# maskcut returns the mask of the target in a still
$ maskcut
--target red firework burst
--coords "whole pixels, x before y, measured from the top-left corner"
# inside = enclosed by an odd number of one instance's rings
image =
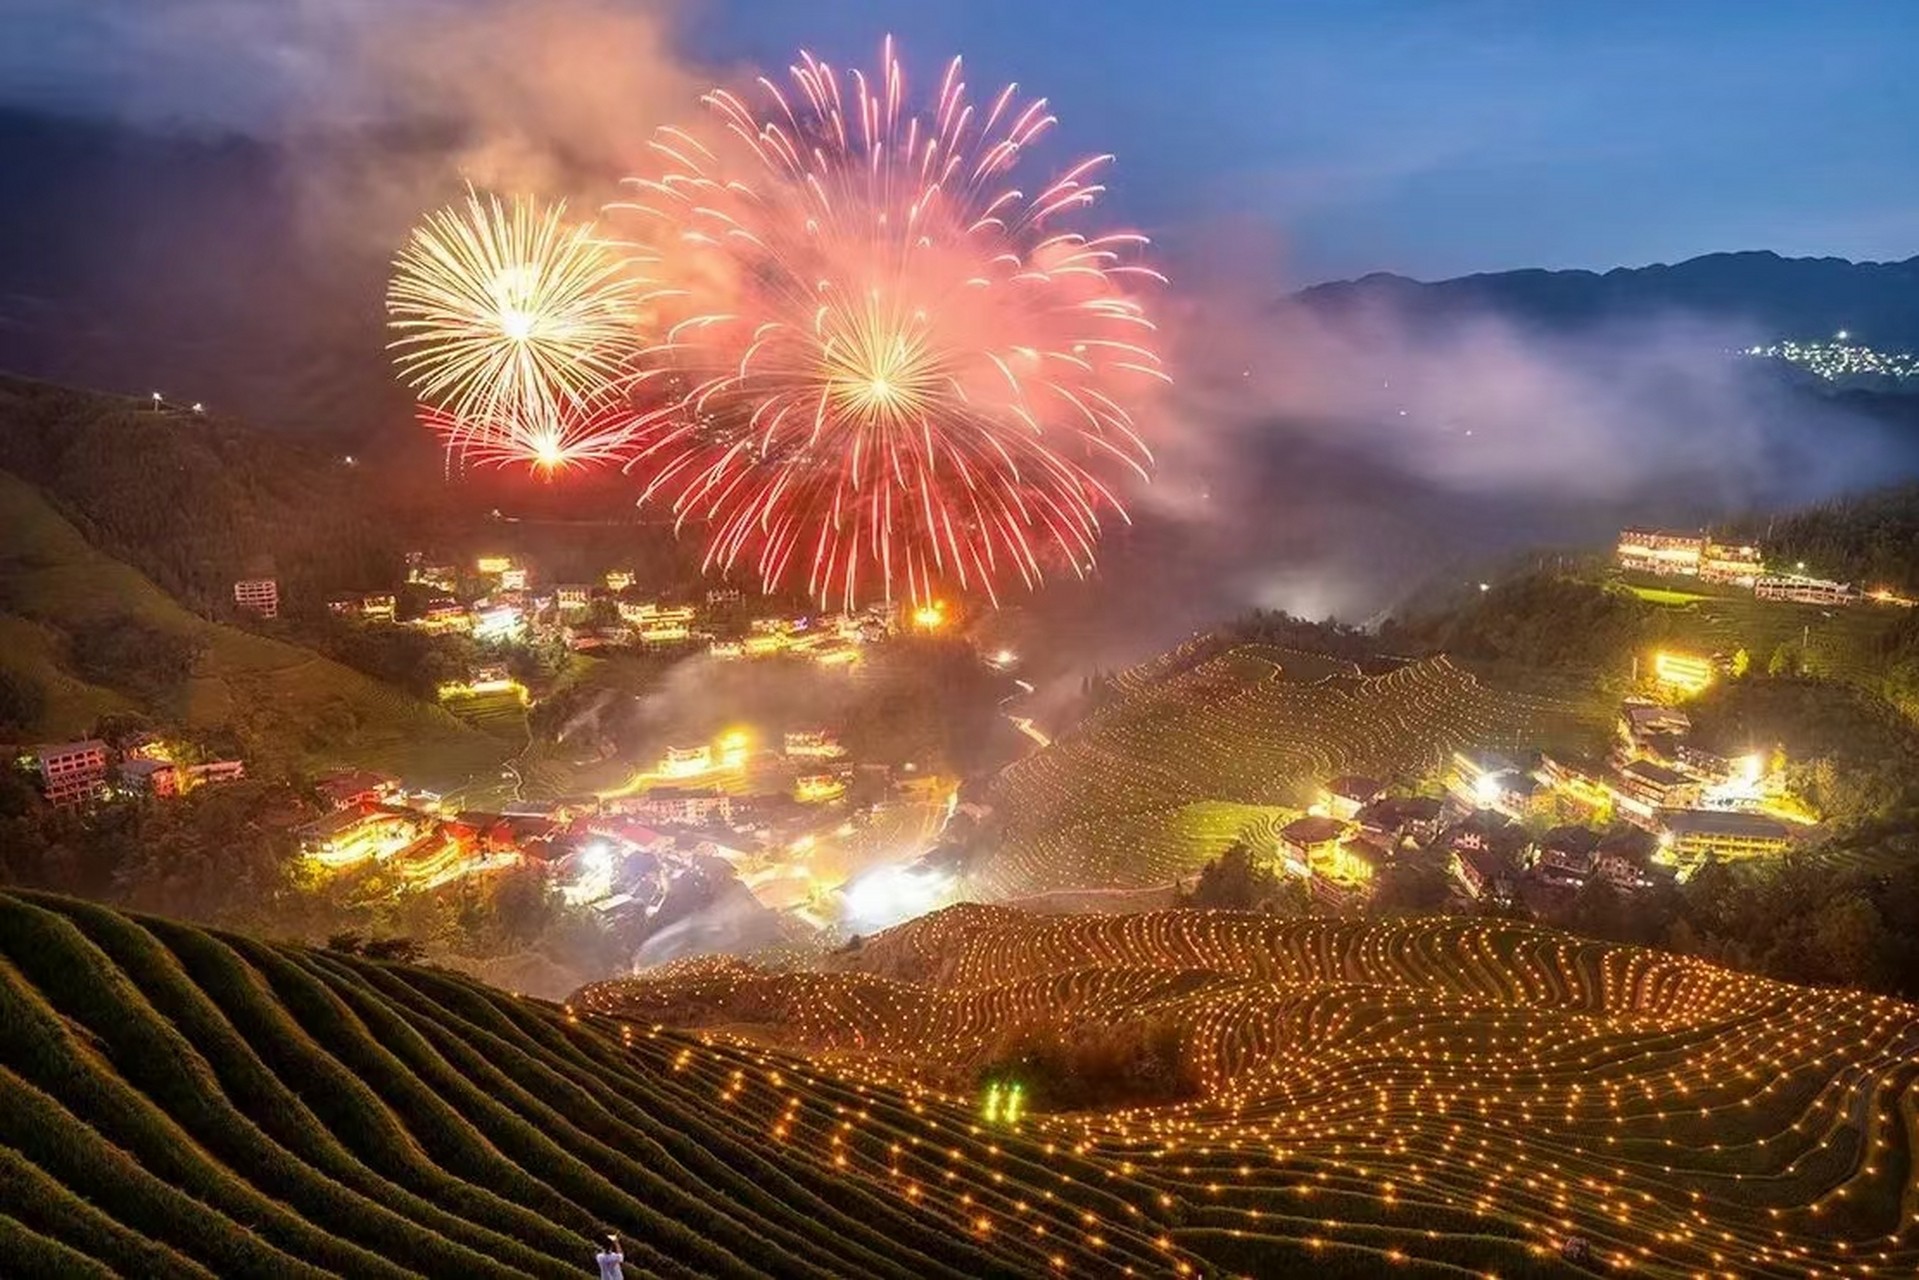
[[[760,109],[726,90],[707,94],[708,128],[659,130],[649,172],[627,179],[633,196],[608,208],[630,245],[644,334],[627,388],[637,407],[625,448],[646,500],[669,501],[679,522],[704,522],[708,569],[751,564],[768,590],[803,576],[812,595],[854,602],[863,591],[931,599],[943,588],[997,593],[1007,580],[1037,586],[1051,565],[1088,570],[1105,516],[1125,517],[1112,480],[1127,471],[1145,478],[1152,458],[1133,421],[1140,393],[1165,378],[1136,288],[1163,278],[1138,260],[1147,241],[1136,233],[1087,234],[1071,224],[1104,190],[1092,179],[1110,157],[1090,157],[1029,193],[1014,184],[1024,156],[1054,122],[1043,99],[1021,104],[1010,86],[982,107],[970,102],[955,58],[926,114],[912,112],[889,40],[877,80],[803,56],[786,91],[762,77]]]

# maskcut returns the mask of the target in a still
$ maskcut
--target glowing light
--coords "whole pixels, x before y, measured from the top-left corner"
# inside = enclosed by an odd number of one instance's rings
[[[626,425],[625,416],[605,420],[619,406],[613,393],[636,321],[636,285],[616,253],[594,235],[592,226],[567,223],[563,205],[542,206],[524,197],[508,201],[470,191],[466,203],[427,216],[397,258],[386,302],[399,374],[423,401],[423,417],[462,459],[495,463],[517,457],[550,470],[575,461],[608,460]]]
[[[1713,666],[1709,659],[1687,654],[1660,650],[1654,655],[1653,672],[1657,681],[1685,694],[1698,694],[1710,684],[1713,677]]]
[[[718,89],[703,98],[711,116],[690,128],[661,128],[627,198],[608,207],[609,222],[624,234],[652,326],[632,366],[637,415],[629,470],[643,480],[642,501],[668,502],[681,524],[704,523],[707,567],[751,566],[767,588],[798,580],[818,599],[900,594],[919,603],[942,589],[998,594],[1004,581],[1036,586],[1052,569],[1084,574],[1107,517],[1125,519],[1114,482],[1127,472],[1145,478],[1152,460],[1134,419],[1144,391],[1165,380],[1138,288],[1161,277],[1139,261],[1145,237],[1077,231],[1073,221],[1100,196],[1101,155],[1047,180],[1020,177],[1025,159],[1054,122],[1043,101],[971,103],[956,59],[923,112],[914,110],[889,43],[877,73],[844,72],[803,53],[786,88],[764,79],[756,100]]]

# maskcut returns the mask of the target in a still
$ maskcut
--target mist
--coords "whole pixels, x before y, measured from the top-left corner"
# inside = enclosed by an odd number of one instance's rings
[[[75,119],[0,116],[4,170],[36,176],[0,213],[0,366],[86,385],[196,399],[268,427],[349,434],[371,458],[419,445],[408,398],[389,373],[381,301],[388,262],[416,217],[472,183],[599,207],[656,125],[692,112],[699,87],[747,73],[686,58],[675,4],[574,0],[538,5],[464,0],[28,0],[28,17],[85,15],[89,41],[34,67],[0,54],[0,95],[18,102],[57,82]],[[1159,463],[1153,483],[1127,493],[1133,523],[1108,518],[1099,567],[1087,582],[1056,579],[1031,597],[1009,597],[1005,621],[1023,650],[1081,668],[1127,662],[1234,613],[1258,607],[1364,623],[1435,583],[1468,582],[1529,547],[1603,544],[1623,521],[1695,524],[1747,510],[1784,507],[1916,473],[1915,448],[1877,423],[1775,380],[1730,353],[1747,340],[1738,316],[1667,313],[1601,327],[1542,331],[1488,311],[1413,318],[1388,305],[1335,314],[1289,295],[1282,228],[1151,227],[1173,285],[1151,301],[1175,387],[1143,417]]]
[[[1440,322],[1385,304],[1331,314],[1298,295],[1275,301],[1278,258],[1247,271],[1241,245],[1225,242],[1216,256],[1189,252],[1172,270],[1171,305],[1160,321],[1175,388],[1147,422],[1159,465],[1152,483],[1131,493],[1131,525],[1110,530],[1096,579],[1042,592],[1031,605],[1089,664],[1111,666],[1138,659],[1226,617],[1259,607],[1364,625],[1424,592],[1467,584],[1509,567],[1520,552],[1606,547],[1622,524],[1642,521],[1690,528],[1734,516],[1788,508],[1919,474],[1919,439],[1788,382],[1736,353],[1751,340],[1738,316],[1671,311],[1633,322],[1550,329],[1484,310],[1453,312]]]

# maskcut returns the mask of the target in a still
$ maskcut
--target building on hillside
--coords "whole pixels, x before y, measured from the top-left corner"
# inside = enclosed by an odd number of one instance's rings
[[[395,620],[397,609],[397,597],[392,593],[370,593],[360,598],[359,610],[362,617],[370,621],[391,622]]]
[[[795,800],[804,803],[822,803],[843,797],[847,788],[847,780],[839,774],[831,772],[802,773],[796,777],[793,794]]]
[[[1691,732],[1691,722],[1685,712],[1676,708],[1648,702],[1628,702],[1622,705],[1617,725],[1620,738],[1635,746],[1656,735],[1685,735]]]
[[[237,606],[265,618],[276,618],[278,613],[279,595],[277,580],[268,578],[235,581],[233,588],[233,596]]]
[[[314,790],[324,804],[332,811],[383,803],[396,793],[399,780],[377,773],[364,770],[347,770],[324,775],[314,782]]]
[[[836,759],[846,755],[845,750],[832,735],[822,730],[796,730],[785,732],[783,736],[783,754],[789,759]]]
[[[1385,786],[1375,779],[1359,775],[1347,774],[1332,778],[1321,787],[1318,800],[1329,815],[1343,821],[1354,821],[1361,810],[1381,799],[1385,792]]]
[[[1755,584],[1755,596],[1764,599],[1827,606],[1846,606],[1856,603],[1860,597],[1853,585],[1794,574],[1760,577]]]
[[[1606,833],[1593,848],[1592,874],[1623,891],[1633,892],[1654,886],[1661,873],[1653,866],[1653,856],[1657,849],[1656,838],[1646,831],[1634,826],[1620,826]]]
[[[326,607],[329,614],[334,616],[349,617],[358,616],[361,610],[362,596],[349,594],[329,597],[326,602]]]
[[[1436,797],[1412,796],[1408,797],[1388,797],[1377,800],[1358,811],[1354,819],[1363,830],[1394,844],[1408,842],[1423,844],[1436,837],[1442,824],[1443,802]]]
[[[1708,539],[1704,547],[1699,570],[1701,580],[1752,588],[1762,570],[1760,550],[1756,545],[1740,543],[1719,543]]]
[[[1691,576],[1706,581],[1751,587],[1762,569],[1759,547],[1743,542],[1718,543],[1704,532],[1676,531],[1629,527],[1620,532],[1615,559],[1620,569],[1663,576]]]
[[[1625,764],[1618,772],[1618,787],[1621,803],[1630,809],[1646,813],[1663,808],[1688,808],[1697,803],[1701,791],[1697,781],[1678,771],[1649,760],[1639,759]]]
[[[1340,840],[1333,858],[1322,873],[1331,878],[1355,885],[1370,886],[1380,871],[1392,861],[1390,852],[1362,834]]]
[[[1537,776],[1547,783],[1563,799],[1570,800],[1590,811],[1614,804],[1612,789],[1608,781],[1608,770],[1603,762],[1561,752],[1542,753]]]
[[[144,757],[124,759],[119,770],[122,781],[128,789],[142,792],[156,798],[168,798],[179,794],[180,784],[178,770],[172,762]]]
[[[1449,791],[1469,807],[1488,807],[1498,798],[1500,777],[1516,773],[1517,767],[1512,760],[1493,752],[1463,750],[1452,753],[1445,781]]]
[[[1704,557],[1706,538],[1702,532],[1685,532],[1640,528],[1628,528],[1621,531],[1616,548],[1616,561],[1621,569],[1664,576],[1698,576]]]
[[[1336,856],[1339,843],[1351,829],[1348,823],[1334,818],[1314,815],[1297,819],[1283,827],[1278,834],[1279,851],[1289,870],[1301,875],[1313,874],[1317,864],[1330,865]]]
[[[713,749],[708,743],[690,746],[668,746],[661,762],[658,772],[667,777],[682,777],[707,772],[713,768]]]
[[[1791,842],[1791,830],[1783,823],[1764,814],[1716,810],[1683,809],[1661,814],[1662,835],[1670,850],[1677,855],[1700,857],[1710,855],[1726,859],[1777,854],[1786,850]]]
[[[622,620],[635,629],[643,643],[652,644],[689,640],[698,612],[691,606],[666,606],[657,601],[636,601],[622,600],[616,606]]]
[[[1491,808],[1482,808],[1473,811],[1442,831],[1434,840],[1434,847],[1442,850],[1471,849],[1493,849],[1514,860],[1528,842],[1526,830],[1501,811]]]
[[[1503,854],[1491,848],[1461,846],[1453,848],[1447,865],[1452,876],[1472,899],[1509,900],[1513,894],[1515,879],[1512,866]]]
[[[1532,872],[1546,882],[1576,888],[1584,885],[1592,873],[1594,852],[1600,840],[1600,834],[1587,827],[1574,824],[1559,826],[1547,831],[1536,843]]]
[[[246,777],[245,761],[234,759],[202,762],[185,766],[182,775],[182,789],[205,784],[215,784],[237,781]]]
[[[524,612],[514,604],[498,601],[486,601],[475,605],[472,610],[471,629],[474,638],[480,640],[496,640],[515,639],[524,633],[526,624]]]
[[[607,802],[609,811],[650,821],[696,824],[717,819],[728,822],[734,814],[734,798],[716,790],[663,787],[653,789],[638,796]]]
[[[323,817],[302,828],[299,833],[303,852],[317,864],[335,869],[351,866],[371,858],[387,858],[407,847],[436,823],[426,816],[406,809],[383,805],[351,807]]]
[[[32,754],[39,769],[44,796],[50,804],[65,806],[97,798],[104,790],[108,765],[108,748],[104,740],[90,739],[76,742],[45,745],[35,748]]]
[[[562,584],[555,587],[555,597],[559,608],[563,611],[585,611],[591,604],[592,588],[587,584]]]

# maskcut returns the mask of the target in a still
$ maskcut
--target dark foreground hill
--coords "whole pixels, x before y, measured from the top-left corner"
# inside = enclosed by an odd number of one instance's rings
[[[1506,924],[1456,920],[1361,924],[1194,912],[1050,921],[1002,909],[960,908],[899,929],[830,973],[779,976],[693,965],[650,985],[596,988],[572,1011],[435,971],[250,940],[46,896],[0,893],[0,1276],[582,1276],[597,1232],[622,1233],[632,1275],[950,1278],[1029,1275],[1534,1275],[1628,1267],[1650,1275],[1912,1274],[1915,1009],[1896,1001],[1739,978],[1712,966]],[[915,1081],[985,1033],[1040,1016],[1117,1017],[1150,1009],[1185,1020],[1204,1088],[1183,1104],[1016,1118]],[[785,1045],[660,1029],[642,1008],[663,991]],[[1591,1263],[1561,1260],[1575,1238]]]
[[[55,898],[0,894],[0,1274],[9,1277],[563,1277],[590,1274],[590,1240],[608,1228],[626,1238],[629,1276],[911,1277],[1193,1273],[1189,1244],[1169,1236],[1196,1207],[1018,1133],[982,1133],[968,1106],[685,1037],[587,1019],[445,974],[246,940]]]

